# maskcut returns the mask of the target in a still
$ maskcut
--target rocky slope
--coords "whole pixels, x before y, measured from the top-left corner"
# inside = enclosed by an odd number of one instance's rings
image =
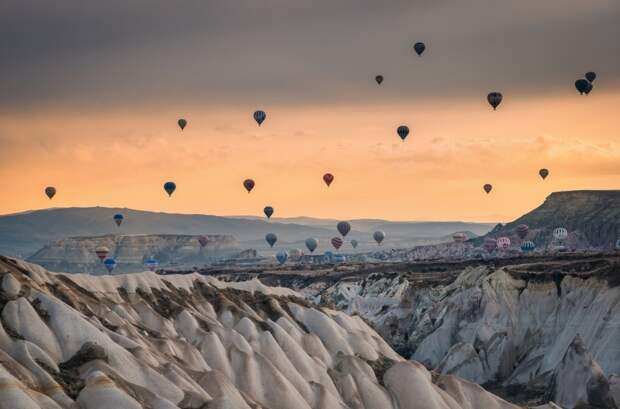
[[[328,309],[311,307],[290,289],[266,287],[256,280],[240,283],[228,283],[196,274],[161,276],[151,273],[99,277],[81,274],[66,275],[51,273],[38,266],[0,256],[0,409],[260,409],[415,409],[512,409],[517,407],[456,376],[431,373],[420,364],[402,359],[361,319]]]
[[[214,235],[207,236],[209,240],[207,248],[201,248],[198,242],[198,236],[186,235],[107,235],[95,237],[76,237],[57,240],[47,245],[30,257],[29,261],[39,264],[52,271],[75,272],[85,272],[102,274],[107,272],[95,252],[97,247],[104,246],[110,250],[108,257],[114,258],[118,264],[114,272],[143,271],[146,258],[153,257],[159,262],[161,267],[166,267],[170,268],[205,264],[203,263],[227,257],[235,257],[240,255],[241,251],[239,244],[232,236]]]
[[[571,255],[455,263],[419,263],[369,268],[365,270],[316,273],[314,277],[295,277],[263,273],[262,279],[291,286],[302,291],[313,301],[332,305],[350,314],[357,314],[372,323],[379,333],[404,355],[444,374],[452,374],[486,386],[512,400],[531,405],[554,401],[566,408],[615,408],[620,402],[620,342],[620,253],[594,256]]]

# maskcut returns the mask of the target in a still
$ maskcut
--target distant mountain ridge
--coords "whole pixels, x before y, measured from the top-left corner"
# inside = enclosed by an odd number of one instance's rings
[[[338,234],[335,228],[336,220],[307,218],[273,219],[245,217],[224,217],[211,215],[162,213],[121,208],[91,207],[87,208],[57,208],[24,212],[0,217],[0,254],[28,257],[52,241],[73,237],[81,237],[126,234],[231,235],[243,246],[264,250],[268,248],[264,241],[265,234],[272,232],[278,234],[278,244],[293,247],[303,247],[304,240],[309,237],[317,237],[320,241],[319,251],[326,249],[330,238]],[[383,220],[361,219],[351,221],[353,229],[347,238],[356,238],[360,243],[359,249],[376,245],[371,238],[373,230],[384,230],[388,237],[386,242],[399,247],[442,241],[456,231],[470,231],[481,235],[492,228],[494,224],[484,223],[440,222],[391,222]],[[117,212],[126,216],[121,226],[117,227],[111,219]]]

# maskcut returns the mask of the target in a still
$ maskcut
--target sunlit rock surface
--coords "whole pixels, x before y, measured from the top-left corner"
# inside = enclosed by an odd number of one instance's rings
[[[433,374],[420,364],[403,359],[359,317],[328,309],[317,309],[304,301],[291,289],[266,287],[256,280],[239,283],[227,283],[196,274],[160,276],[150,272],[102,277],[79,274],[70,275],[51,273],[36,265],[0,257],[0,409],[147,409],[305,409],[449,409],[470,408],[507,409],[516,407],[485,391],[478,386],[450,375]]]

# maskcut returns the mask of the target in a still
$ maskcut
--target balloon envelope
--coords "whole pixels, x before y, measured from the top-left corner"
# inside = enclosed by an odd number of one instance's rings
[[[117,264],[117,263],[114,259],[110,258],[106,258],[103,263],[104,263],[105,268],[109,271],[107,272],[112,272],[116,266]]]
[[[509,238],[507,237],[501,237],[497,239],[496,243],[497,247],[501,250],[506,250],[510,248],[511,244],[511,242]]]
[[[280,265],[284,264],[287,260],[288,258],[288,254],[286,251],[282,250],[276,254],[276,258]]]
[[[249,194],[254,187],[255,185],[255,182],[251,179],[248,179],[244,180],[243,184],[246,190],[247,190]]]
[[[176,189],[176,184],[173,182],[166,182],[163,187],[164,187],[164,189],[170,197],[173,194]]]
[[[545,168],[543,168],[539,170],[539,174],[542,179],[544,180],[549,174],[549,170]]]
[[[536,247],[534,242],[532,241],[524,241],[521,245],[521,250],[524,252],[530,252],[534,250],[535,248]]]
[[[529,227],[528,226],[524,224],[521,224],[516,227],[516,232],[520,239],[524,239],[527,235],[529,231]]]
[[[147,259],[145,263],[145,264],[150,271],[155,271],[157,268],[159,264],[157,260],[151,257],[152,258]]]
[[[273,207],[269,206],[266,206],[264,209],[264,213],[267,217],[268,219],[273,215],[274,211]]]
[[[198,238],[199,245],[203,248],[206,247],[209,241],[208,237],[207,237],[203,235]]]
[[[493,188],[491,184],[485,184],[483,187],[484,191],[488,194],[490,193]]]
[[[318,240],[314,238],[309,238],[305,240],[305,244],[308,249],[311,253],[317,248],[318,244]]]
[[[358,244],[358,241],[354,239],[352,241],[351,239],[351,244],[353,248],[357,248]]]
[[[335,237],[331,239],[331,243],[336,250],[339,250],[343,243],[343,240],[339,237]]]
[[[590,92],[592,88],[592,84],[588,81],[585,79],[577,79],[579,80],[575,81],[575,86],[577,90],[581,95],[586,94]]]
[[[409,134],[409,132],[410,132],[408,127],[404,125],[402,125],[397,128],[397,133],[401,139],[402,140],[404,141]]]
[[[337,224],[337,229],[340,234],[344,237],[350,232],[351,228],[350,223],[345,221],[342,221]]]
[[[324,173],[323,179],[325,183],[328,187],[330,186],[334,179],[334,176],[330,173],[326,173],[325,175]]]
[[[258,124],[259,126],[263,123],[266,118],[266,114],[265,112],[261,110],[258,110],[254,112],[253,116],[255,120]]]
[[[453,240],[457,243],[461,243],[467,240],[467,236],[465,233],[461,232],[458,232],[453,234]]]
[[[424,51],[425,51],[426,47],[424,43],[422,42],[418,42],[414,44],[414,49],[418,56],[421,56]]]
[[[55,188],[50,186],[45,188],[45,193],[48,198],[51,199],[55,196],[56,192],[56,190]]]
[[[113,217],[113,219],[118,227],[119,226],[123,223],[124,217],[122,214],[115,214]]]
[[[265,237],[265,239],[270,246],[271,248],[277,241],[277,235],[273,233],[268,233]]]
[[[555,228],[553,232],[553,237],[558,240],[563,240],[567,238],[568,236],[568,232],[566,228],[562,227],[557,227],[559,228]]]
[[[187,124],[187,120],[186,120],[182,118],[178,120],[178,124],[181,130],[184,130]]]
[[[383,83],[384,77],[381,75],[377,75],[375,78],[376,82],[380,85],[381,85],[382,81]]]
[[[483,246],[486,251],[490,253],[497,247],[497,242],[495,239],[491,238],[485,238],[484,241]]]
[[[107,247],[103,246],[100,246],[95,249],[95,252],[97,256],[100,260],[104,260],[107,256],[109,254],[109,250]]]
[[[374,240],[376,241],[379,246],[385,238],[385,233],[381,231],[375,231],[373,235]]]
[[[597,76],[595,72],[590,71],[585,74],[585,78],[591,83],[595,80]]]
[[[503,95],[499,92],[492,92],[488,94],[487,99],[488,103],[492,106],[494,110],[500,105],[503,99]]]

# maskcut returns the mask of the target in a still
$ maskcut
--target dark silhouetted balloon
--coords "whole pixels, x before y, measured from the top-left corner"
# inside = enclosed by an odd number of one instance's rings
[[[490,253],[494,251],[495,250],[497,246],[497,242],[495,239],[487,237],[484,240],[483,246],[486,251]]]
[[[532,241],[524,241],[521,245],[521,250],[524,252],[530,252],[534,251],[535,247],[536,247],[534,242]]]
[[[373,235],[374,240],[376,241],[378,245],[381,245],[382,242],[385,238],[385,233],[381,231],[375,231]]]
[[[357,248],[358,244],[358,241],[354,239],[352,241],[351,239],[351,244],[353,248]]]
[[[330,186],[334,179],[334,177],[331,173],[327,173],[323,175],[323,179],[325,183],[328,187]]]
[[[339,237],[335,237],[331,239],[331,243],[336,250],[340,250],[339,249],[343,244],[343,240]]]
[[[270,246],[272,248],[277,241],[277,235],[273,233],[268,233],[265,237],[265,239]]]
[[[375,78],[375,79],[377,83],[377,84],[381,85],[382,81],[383,83],[384,77],[381,75],[377,75]]]
[[[524,239],[528,234],[529,230],[529,227],[525,224],[519,224],[516,228],[516,232],[520,239]]]
[[[542,179],[544,180],[549,174],[549,170],[545,168],[543,168],[539,170],[539,174]]]
[[[203,235],[198,238],[199,245],[203,248],[206,247],[209,241],[208,237],[207,237]]]
[[[503,95],[499,92],[492,92],[488,94],[487,99],[488,103],[492,106],[494,110],[500,105],[503,99]]]
[[[581,95],[585,94],[589,94],[589,93],[592,89],[592,84],[588,81],[585,79],[580,79],[576,81],[575,82],[575,86],[577,90]]]
[[[176,184],[173,182],[166,182],[163,187],[167,194],[170,196],[173,194],[176,189]]]
[[[305,244],[308,249],[311,253],[317,248],[318,244],[318,240],[315,238],[309,238],[305,240]]]
[[[56,190],[55,188],[50,186],[45,188],[45,193],[48,198],[51,199],[55,196],[56,192]]]
[[[397,128],[397,133],[400,138],[404,141],[406,139],[410,132],[408,127],[404,125],[402,125]]]
[[[159,264],[157,260],[155,258],[151,257],[145,261],[145,264],[150,271],[155,271],[157,268]]]
[[[337,224],[337,229],[342,236],[345,237],[350,232],[351,228],[350,224],[349,223],[345,221],[342,221]]]
[[[181,118],[181,119],[178,120],[178,124],[181,130],[184,130],[187,125],[187,120]]]
[[[504,251],[510,248],[511,244],[511,242],[509,238],[507,237],[501,237],[497,239],[496,244],[499,249]]]
[[[288,253],[286,251],[282,250],[276,254],[276,258],[278,262],[281,266],[283,264],[287,261],[288,257]]]
[[[258,124],[259,126],[264,122],[266,118],[266,114],[265,112],[261,110],[258,110],[254,112],[253,116],[255,120]]]
[[[492,191],[493,187],[491,184],[485,184],[483,187],[484,191],[488,194]]]
[[[107,256],[109,254],[109,250],[107,247],[103,246],[100,246],[96,248],[95,252],[97,256],[100,260],[104,260]]]
[[[246,179],[245,181],[244,179],[243,185],[248,192],[249,194],[253,188],[254,188],[255,184],[254,180],[250,179]]]
[[[465,233],[461,232],[458,232],[453,234],[453,238],[454,242],[459,243],[461,243],[467,240],[467,236]]]
[[[421,56],[424,52],[426,48],[425,44],[421,42],[418,42],[414,44],[414,49],[418,56]]]
[[[273,215],[274,211],[273,207],[269,206],[266,206],[264,209],[264,213],[267,217],[268,219]]]
[[[591,83],[595,80],[597,76],[595,72],[590,71],[585,74],[585,78]]]
[[[108,272],[112,272],[116,266],[117,264],[117,263],[114,259],[110,258],[106,258],[103,263]]]
[[[122,223],[124,219],[124,216],[121,214],[115,214],[113,217],[113,219],[117,226],[120,226]]]

